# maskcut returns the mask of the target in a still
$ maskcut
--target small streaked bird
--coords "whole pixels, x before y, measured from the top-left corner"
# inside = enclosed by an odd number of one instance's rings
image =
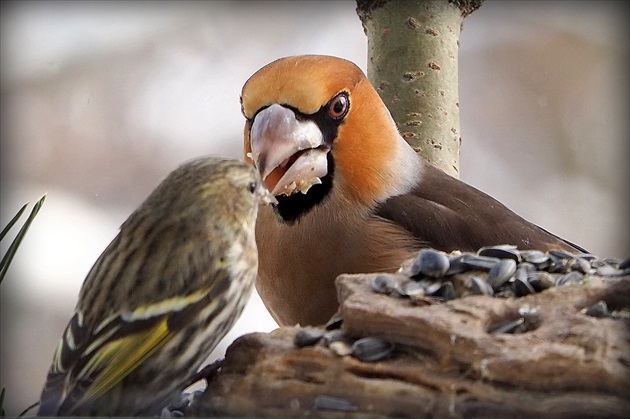
[[[159,415],[162,409],[179,396],[184,382],[195,373],[240,315],[249,296],[257,273],[258,259],[254,232],[259,204],[276,202],[263,186],[257,173],[245,162],[219,157],[203,157],[183,164],[167,176],[132,215],[122,225],[118,234],[100,256],[88,274],[80,291],[78,302],[55,353],[40,400],[38,416],[112,416]]]
[[[412,257],[420,248],[429,247],[445,251],[472,251],[486,245],[511,244],[526,249],[582,251],[582,249],[525,220],[488,195],[434,167],[416,153],[401,136],[386,106],[359,67],[349,61],[332,56],[308,55],[281,58],[261,68],[246,81],[241,93],[242,111],[246,119],[244,134],[244,150],[246,159],[257,168],[267,187],[278,198],[278,205],[261,209],[256,229],[258,246],[261,250],[259,275],[255,286],[275,320],[282,325],[315,325],[325,323],[336,311],[338,305],[334,279],[342,273],[395,271],[405,259]]]

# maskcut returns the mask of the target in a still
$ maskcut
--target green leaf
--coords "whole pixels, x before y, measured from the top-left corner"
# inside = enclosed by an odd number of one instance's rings
[[[18,212],[5,227],[0,234],[0,241],[2,240],[11,228],[17,221],[21,216],[27,207],[28,206],[28,202],[24,204]]]
[[[4,385],[0,391],[0,416],[3,417],[5,416],[4,405],[4,400],[6,391],[6,387],[5,389]]]
[[[1,283],[16,252],[27,231],[44,202],[47,195],[43,195],[35,204],[29,216],[24,224],[9,247],[6,253],[0,262],[0,283]],[[2,232],[3,236],[4,236],[6,230],[15,223],[21,214],[25,207],[23,207]]]

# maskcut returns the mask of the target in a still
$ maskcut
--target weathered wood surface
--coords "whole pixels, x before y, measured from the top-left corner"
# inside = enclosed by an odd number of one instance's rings
[[[185,415],[207,415],[272,417],[303,416],[335,418],[345,417],[475,418],[479,417],[626,418],[630,409],[630,321],[627,316],[599,318],[586,315],[583,309],[604,300],[611,310],[627,309],[630,304],[630,277],[616,278],[591,277],[585,284],[559,286],[523,298],[499,298],[484,296],[469,296],[437,304],[431,304],[375,293],[370,288],[370,275],[342,275],[337,280],[343,333],[351,339],[375,335],[394,342],[396,350],[386,359],[375,362],[362,362],[350,355],[340,356],[329,349],[323,339],[313,346],[298,348],[292,342],[299,327],[284,327],[267,334],[257,333],[246,335],[235,341],[228,350],[220,371],[211,379],[208,388]],[[538,311],[537,328],[524,333],[490,333],[495,326],[519,317],[518,309],[526,306]]]

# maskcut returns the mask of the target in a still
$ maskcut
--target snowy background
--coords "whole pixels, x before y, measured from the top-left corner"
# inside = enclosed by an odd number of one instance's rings
[[[243,120],[238,99],[243,82],[257,69],[280,56],[314,53],[342,56],[366,69],[366,39],[352,1],[318,2],[211,2],[3,2],[1,17],[1,89],[2,93],[0,223],[3,227],[25,201],[33,203],[46,192],[47,198],[2,284],[0,317],[1,335],[0,386],[7,386],[6,413],[13,416],[38,398],[54,348],[74,306],[79,288],[92,264],[115,235],[120,224],[164,176],[183,161],[204,154],[220,154],[240,158]],[[602,256],[627,257],[630,253],[628,179],[628,5],[624,2],[502,2],[490,0],[466,20],[460,41],[460,98],[462,138],[461,179],[496,197],[524,217]],[[269,331],[277,327],[255,294],[239,323],[216,350],[216,359],[235,338],[250,331]],[[3,254],[12,237],[1,244]]]

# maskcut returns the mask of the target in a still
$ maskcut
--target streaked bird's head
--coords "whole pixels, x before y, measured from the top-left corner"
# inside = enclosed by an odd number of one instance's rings
[[[264,186],[257,172],[249,165],[234,159],[215,156],[207,156],[188,161],[171,172],[156,188],[136,212],[138,216],[144,213],[151,213],[158,217],[160,212],[167,214],[180,214],[174,222],[180,222],[188,217],[210,219],[214,218],[224,223],[233,220],[236,224],[242,220],[255,219],[259,204],[278,203]]]

